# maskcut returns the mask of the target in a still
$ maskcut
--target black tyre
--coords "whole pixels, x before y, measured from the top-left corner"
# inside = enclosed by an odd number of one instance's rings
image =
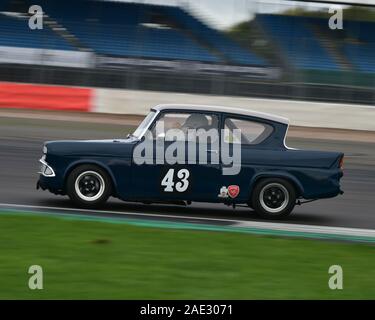
[[[71,200],[77,205],[81,207],[95,208],[105,203],[112,193],[112,180],[104,170],[97,166],[88,164],[79,166],[72,170],[66,181],[66,185],[67,193]]]
[[[287,180],[279,178],[267,178],[259,181],[256,185],[252,193],[251,202],[253,208],[258,216],[268,219],[279,219],[288,216],[292,211],[296,202],[296,191],[293,185]]]

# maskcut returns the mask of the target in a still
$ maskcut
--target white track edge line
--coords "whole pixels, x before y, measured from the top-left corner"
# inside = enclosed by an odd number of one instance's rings
[[[147,213],[114,211],[106,210],[99,210],[81,209],[57,207],[45,206],[27,205],[4,203],[0,203],[0,207],[19,208],[27,209],[28,208],[33,209],[56,210],[76,212],[86,212],[104,214],[126,215],[131,216],[138,216],[156,218],[174,218],[182,220],[193,220],[223,222],[228,222],[233,223],[232,227],[268,229],[274,230],[296,232],[316,233],[327,234],[345,235],[364,236],[375,236],[375,230],[373,229],[350,228],[344,227],[338,227],[315,225],[292,224],[286,223],[270,222],[248,221],[228,219],[209,218],[180,215],[171,215]]]

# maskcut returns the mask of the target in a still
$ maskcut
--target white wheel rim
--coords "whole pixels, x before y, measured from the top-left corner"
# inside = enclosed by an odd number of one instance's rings
[[[79,198],[85,201],[89,201],[89,202],[97,200],[103,195],[105,188],[105,183],[103,177],[98,173],[94,171],[87,171],[83,172],[76,178],[75,183],[75,191]],[[91,180],[94,181],[95,187],[96,189],[92,191],[93,195],[86,195],[81,191],[82,187],[82,183],[84,184],[86,183],[82,180],[87,178],[92,176]],[[93,184],[89,183],[92,181],[87,181],[89,185],[88,187],[89,187]],[[97,189],[97,183],[99,186],[98,190],[95,190]],[[86,187],[85,184],[84,187]]]
[[[279,183],[270,183],[263,187],[259,195],[259,200],[262,207],[266,211],[271,214],[277,214],[281,212],[288,206],[289,200],[289,193],[286,187],[283,185]],[[270,196],[272,197],[275,196],[277,202],[277,196],[282,194],[284,198],[283,200],[276,203],[276,207],[271,207],[268,202],[272,202],[272,199],[269,199]],[[272,192],[271,190],[279,190],[280,193],[279,193],[275,195],[274,194],[268,195],[269,192],[273,193]],[[269,198],[266,201],[265,198],[265,197]]]

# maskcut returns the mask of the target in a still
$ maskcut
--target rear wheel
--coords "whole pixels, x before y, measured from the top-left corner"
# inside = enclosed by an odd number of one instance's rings
[[[296,199],[296,192],[294,187],[288,180],[277,178],[267,178],[258,182],[253,191],[251,199],[252,206],[257,214],[261,217],[268,219],[279,219],[288,216],[292,211],[295,205]]]
[[[72,201],[77,205],[81,207],[88,207],[90,208],[97,207],[105,203],[112,192],[112,183],[110,178],[106,172],[98,166],[92,165],[82,165],[72,170],[68,178],[66,186],[67,190],[67,193]]]

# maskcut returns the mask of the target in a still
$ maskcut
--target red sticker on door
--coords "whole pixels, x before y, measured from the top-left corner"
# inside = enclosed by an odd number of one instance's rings
[[[228,195],[232,198],[236,198],[238,195],[240,191],[240,189],[238,185],[231,185],[229,186],[228,187]]]

